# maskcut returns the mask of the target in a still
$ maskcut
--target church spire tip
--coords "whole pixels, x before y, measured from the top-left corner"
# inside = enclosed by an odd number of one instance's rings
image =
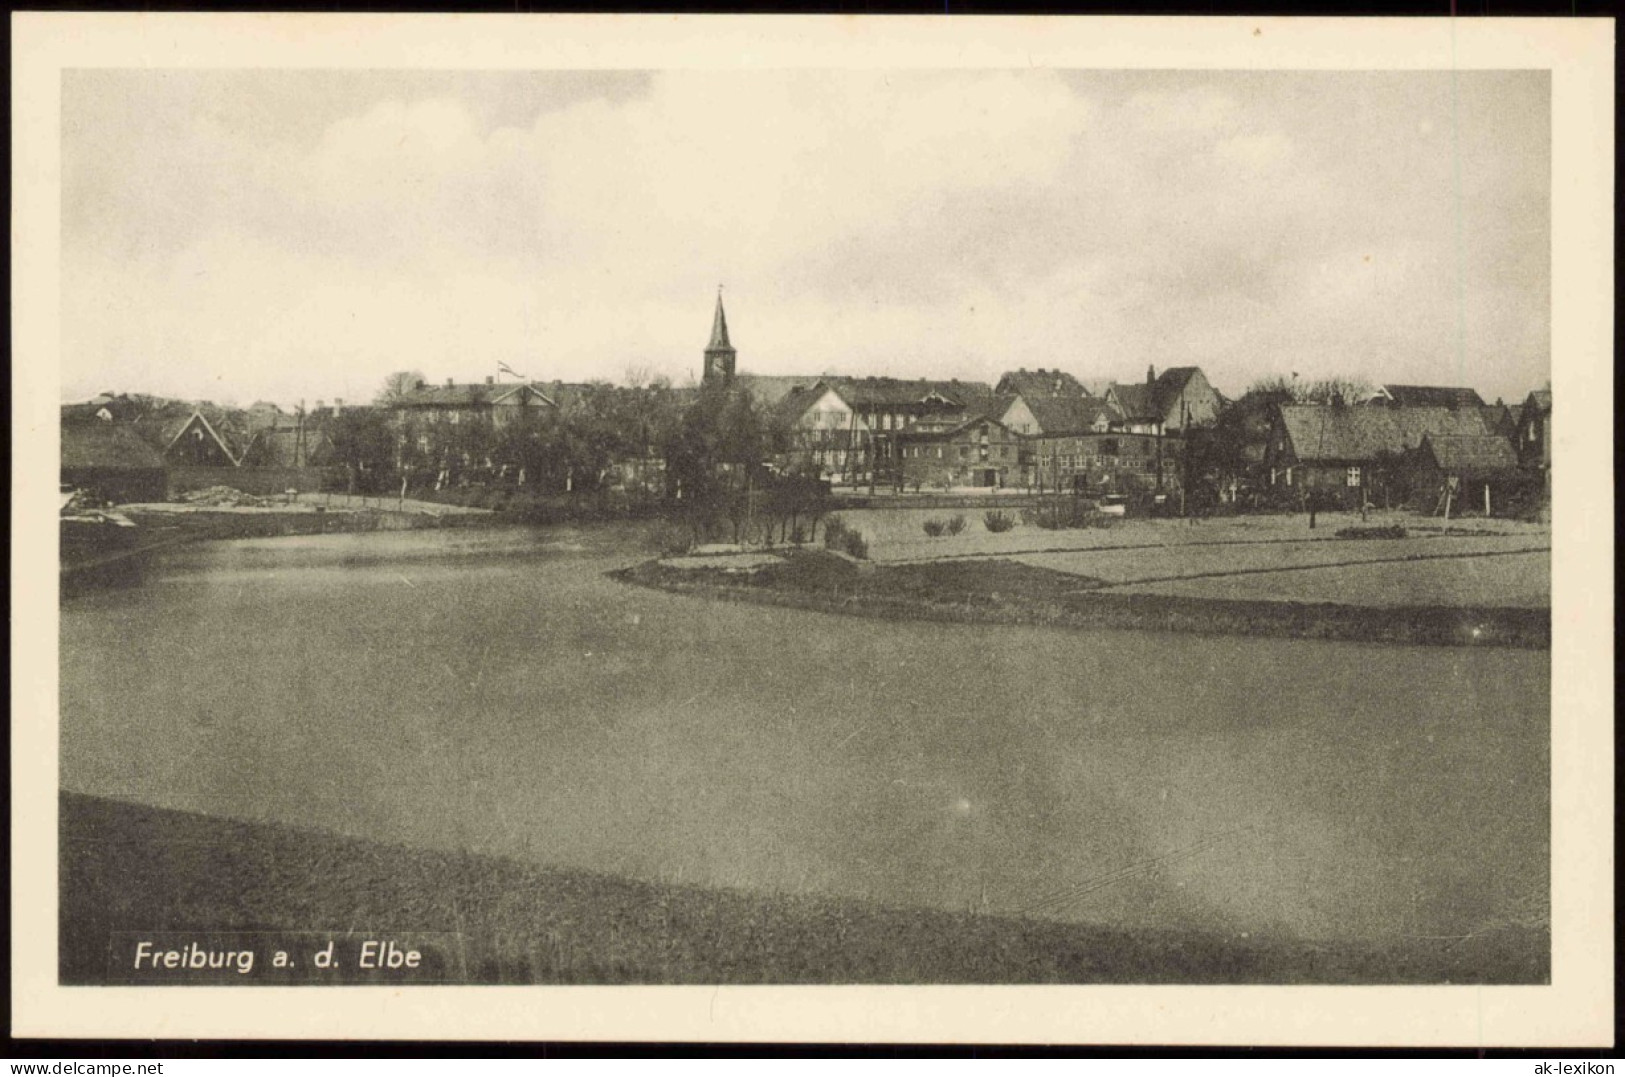
[[[725,313],[723,303],[721,285],[719,285],[711,338],[708,348],[714,349],[731,347],[729,340]]]

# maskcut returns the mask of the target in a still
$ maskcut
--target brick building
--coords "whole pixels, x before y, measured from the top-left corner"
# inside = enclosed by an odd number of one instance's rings
[[[966,418],[919,421],[899,435],[896,443],[899,454],[901,480],[906,486],[923,488],[960,486],[998,488],[1013,484],[1019,477],[1019,452],[1022,446],[1022,438],[996,419],[982,415]]]

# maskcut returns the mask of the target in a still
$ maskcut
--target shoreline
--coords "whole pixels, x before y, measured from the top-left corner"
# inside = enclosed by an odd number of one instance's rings
[[[373,510],[349,510],[333,512],[263,510],[251,512],[197,510],[164,513],[144,512],[137,509],[125,513],[137,526],[133,545],[83,552],[73,557],[59,553],[59,593],[63,598],[138,583],[151,560],[168,551],[195,544],[248,539],[308,536],[322,534],[357,534],[454,528],[493,528],[514,524],[485,514],[448,514],[441,516]]]
[[[1549,609],[1513,607],[1388,607],[1250,599],[1197,598],[1107,590],[1087,579],[996,558],[933,563],[853,564],[819,551],[794,551],[782,564],[746,574],[718,568],[677,569],[653,560],[608,574],[621,582],[680,594],[881,619],[945,622],[962,624],[1151,631],[1427,646],[1504,647],[1531,650],[1550,650],[1551,618]]]

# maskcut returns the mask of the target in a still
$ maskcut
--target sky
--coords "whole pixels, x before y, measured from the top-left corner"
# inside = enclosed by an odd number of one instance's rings
[[[1004,71],[475,72],[78,70],[64,73],[62,105],[62,384],[64,400],[123,390],[229,403],[370,400],[393,370],[475,382],[507,366],[535,380],[698,376],[719,284],[743,372],[991,379],[1012,368],[1056,367],[1089,379],[1141,380],[1147,367],[1198,365],[1231,396],[1270,374],[1470,386],[1513,403],[1550,378],[1550,84],[1545,72],[1180,72],[1029,69]]]

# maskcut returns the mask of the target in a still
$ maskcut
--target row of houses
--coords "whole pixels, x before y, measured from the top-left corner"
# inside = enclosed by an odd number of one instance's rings
[[[1006,372],[995,384],[974,381],[820,376],[797,378],[736,375],[733,383],[771,409],[790,434],[789,467],[814,470],[830,481],[881,485],[1121,489],[1160,488],[1175,480],[1185,432],[1213,421],[1223,401],[1198,367],[1148,371],[1145,385],[1107,384],[1094,393],[1072,374],[1044,369]]]
[[[500,429],[518,415],[550,411],[583,387],[566,385],[500,384],[490,377],[483,382],[405,385],[388,403],[363,405],[318,400],[313,408],[286,409],[265,400],[240,410],[105,392],[87,402],[62,405],[62,482],[102,492],[109,500],[163,499],[166,471],[236,469],[264,472],[330,468],[343,464],[335,440],[342,418],[378,420],[398,433],[387,462],[398,462],[407,439],[427,453],[451,431],[485,426]]]
[[[331,409],[319,401],[315,413],[285,412],[275,404],[260,401],[243,412],[209,404],[195,404],[105,392],[87,402],[62,406],[62,422],[65,435],[89,444],[108,439],[93,432],[102,427],[124,429],[155,451],[163,462],[172,466],[205,467],[294,467],[319,466],[331,456],[331,443],[326,430],[329,419],[344,409],[340,400]]]
[[[1261,461],[1260,479],[1279,500],[1313,496],[1322,504],[1351,507],[1403,500],[1418,508],[1448,511],[1450,504],[1478,506],[1490,514],[1499,500],[1527,501],[1535,491],[1549,502],[1552,395],[1550,389],[1532,391],[1521,405],[1485,405],[1472,390],[1397,386],[1385,388],[1365,406],[1281,404],[1275,407]]]
[[[833,483],[903,488],[968,487],[1132,493],[1173,492],[1192,481],[1192,462],[1225,413],[1236,406],[1213,387],[1200,367],[1148,368],[1143,382],[1086,381],[1060,369],[1013,370],[993,382],[835,375],[765,376],[739,372],[720,294],[706,348],[701,389],[673,392],[680,407],[706,386],[747,395],[787,433],[786,450],[771,466],[820,476]],[[1414,503],[1457,490],[1494,501],[1550,469],[1550,390],[1533,392],[1521,406],[1486,405],[1471,388],[1386,385],[1360,401],[1312,405],[1276,400],[1246,429],[1245,466],[1216,479],[1233,500],[1248,488],[1256,499],[1289,502],[1313,494],[1327,504],[1381,503],[1399,493]],[[151,494],[162,467],[293,469],[323,467],[335,461],[335,435],[342,417],[366,417],[389,430],[397,467],[409,450],[445,460],[456,447],[479,444],[472,431],[498,432],[532,419],[567,412],[584,398],[590,386],[488,377],[482,381],[396,384],[384,404],[347,407],[342,400],[290,412],[264,401],[236,414],[208,406],[185,408],[108,394],[64,409],[63,471],[83,478],[91,461],[130,461],[130,487]],[[479,464],[464,448],[462,464]]]

